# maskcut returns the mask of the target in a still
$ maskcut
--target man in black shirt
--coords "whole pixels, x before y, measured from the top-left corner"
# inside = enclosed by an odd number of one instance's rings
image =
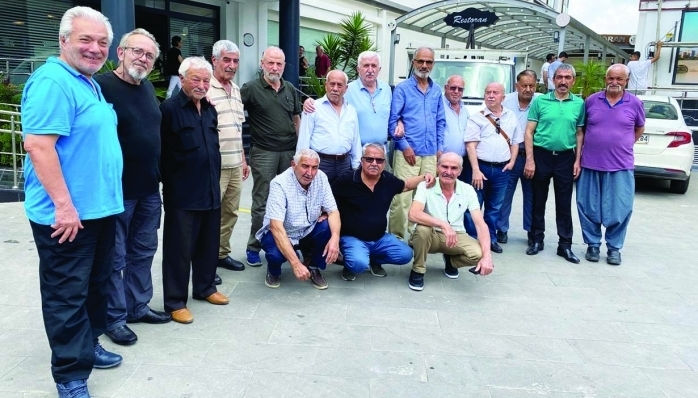
[[[347,281],[353,281],[356,273],[364,272],[370,268],[372,275],[384,278],[387,274],[381,264],[405,264],[411,261],[413,257],[412,249],[405,243],[386,231],[387,227],[387,212],[395,195],[415,189],[420,182],[425,181],[429,187],[434,183],[434,177],[428,173],[423,176],[416,176],[403,180],[384,170],[386,159],[383,143],[367,143],[363,148],[360,168],[350,173],[343,174],[331,185],[341,219],[340,247],[345,263],[342,278]]]
[[[182,91],[161,104],[162,118],[161,130],[163,197],[165,213],[163,237],[163,285],[165,310],[171,313],[174,321],[181,323],[192,323],[193,316],[186,306],[190,271],[192,282],[192,298],[218,305],[228,304],[228,298],[216,290],[214,279],[217,265],[221,214],[221,203],[219,182],[221,166],[216,110],[205,98],[212,75],[212,66],[203,57],[188,57],[182,63]]]
[[[123,36],[117,49],[119,64],[115,70],[95,77],[107,102],[111,103],[118,119],[117,131],[124,160],[122,183],[124,195],[124,212],[116,216],[116,240],[113,272],[107,287],[108,292],[107,335],[116,344],[127,345],[137,342],[137,336],[125,323],[130,322],[165,323],[171,320],[170,314],[150,309],[148,305],[153,295],[151,272],[152,263],[158,244],[157,231],[160,225],[161,203],[159,190],[160,128],[161,115],[153,86],[147,79],[159,54],[158,44],[154,37],[144,29],[137,29]]]
[[[169,77],[169,83],[166,98],[170,98],[176,88],[181,90],[181,82],[179,74],[179,68],[183,60],[181,51],[182,43],[182,38],[178,36],[173,36],[171,40],[172,47],[167,51],[164,71],[166,80]]]
[[[248,119],[251,134],[250,163],[253,180],[251,215],[251,225],[246,254],[248,265],[255,267],[262,265],[259,253],[261,246],[255,235],[262,226],[271,179],[289,168],[296,149],[298,130],[300,123],[301,106],[295,89],[292,84],[281,78],[285,65],[285,56],[282,50],[277,47],[269,47],[264,52],[261,65],[263,71],[262,76],[244,84],[241,88],[241,98],[245,109],[248,113]]]

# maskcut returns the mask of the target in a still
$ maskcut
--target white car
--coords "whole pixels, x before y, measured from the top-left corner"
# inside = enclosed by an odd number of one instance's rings
[[[684,120],[680,107],[675,99],[667,96],[649,95],[638,95],[639,99],[643,102],[646,118],[644,134],[637,140],[634,146],[635,168],[635,176],[669,180],[671,192],[682,194],[686,193],[689,185],[693,160],[694,148],[691,131]]]

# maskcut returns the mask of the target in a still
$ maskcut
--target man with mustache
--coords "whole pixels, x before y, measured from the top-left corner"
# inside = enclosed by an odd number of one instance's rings
[[[188,57],[182,63],[179,70],[183,90],[161,104],[162,118],[161,128],[163,197],[165,213],[163,237],[163,289],[165,310],[170,312],[175,322],[186,324],[193,322],[193,315],[186,306],[190,274],[192,282],[192,299],[203,300],[215,305],[226,305],[230,300],[216,290],[215,277],[221,225],[221,196],[220,192],[221,156],[219,149],[217,110],[205,98],[209,89],[212,76],[212,66],[202,57]]]
[[[249,169],[246,162],[242,140],[242,124],[245,120],[243,106],[239,88],[232,80],[235,76],[239,65],[240,51],[236,44],[228,40],[221,40],[214,43],[212,50],[213,75],[208,93],[216,108],[218,119],[219,138],[221,157],[221,176],[220,180],[221,200],[221,221],[220,240],[218,258],[218,266],[232,271],[242,271],[245,267],[243,263],[230,257],[231,247],[230,241],[233,229],[237,222],[242,185],[242,181],[246,180],[249,175]]]
[[[265,283],[268,288],[276,288],[280,287],[281,265],[288,260],[296,279],[303,281],[310,279],[312,286],[320,290],[327,289],[328,285],[320,270],[326,269],[326,264],[334,262],[339,254],[339,236],[341,224],[339,213],[327,177],[319,168],[320,159],[317,153],[310,149],[301,149],[295,153],[290,167],[271,181],[263,225],[256,235],[264,250],[268,265]],[[298,257],[296,249],[308,254],[307,263],[302,263]]]
[[[417,291],[423,290],[426,267],[427,253],[444,253],[444,275],[452,280],[459,277],[459,268],[469,265],[476,266],[472,272],[485,276],[492,272],[493,266],[490,249],[490,235],[482,214],[474,188],[457,178],[462,171],[463,157],[451,152],[442,155],[438,162],[437,169],[438,177],[434,186],[428,189],[426,181],[419,184],[409,211],[409,220],[416,224],[409,241],[414,250],[414,259],[408,282],[410,289]],[[470,237],[465,231],[463,218],[466,210],[470,213],[477,232],[477,240]]]
[[[575,80],[575,68],[568,64],[561,64],[554,73],[555,90],[539,97],[533,102],[529,111],[525,135],[525,146],[526,160],[524,171],[526,178],[532,179],[532,223],[528,236],[529,244],[525,254],[534,256],[544,249],[545,223],[545,209],[548,196],[550,180],[554,180],[556,223],[559,238],[557,254],[572,263],[580,263],[578,259],[571,249],[573,230],[571,210],[571,203],[574,180],[579,178],[581,150],[583,135],[582,128],[585,121],[585,112],[584,101],[570,92]]]
[[[124,197],[124,212],[116,216],[116,241],[114,267],[108,286],[109,299],[106,335],[116,344],[127,345],[135,343],[138,336],[125,324],[140,322],[155,324],[168,322],[172,319],[168,313],[152,310],[148,305],[153,295],[151,270],[153,259],[158,246],[158,231],[161,219],[160,174],[160,130],[161,114],[153,85],[147,79],[160,52],[156,39],[144,29],[136,29],[123,36],[117,49],[119,64],[114,71],[99,75],[94,78],[100,84],[105,99],[112,104],[118,119],[117,131],[124,161],[122,181]]]
[[[340,247],[345,263],[341,277],[346,281],[354,281],[356,273],[361,273],[370,269],[372,275],[379,277],[388,276],[381,264],[407,264],[412,258],[412,249],[405,243],[386,231],[387,223],[386,214],[393,198],[397,194],[415,189],[420,182],[426,181],[428,186],[433,183],[434,177],[430,174],[412,177],[406,180],[402,180],[384,170],[386,159],[385,147],[382,142],[364,144],[360,169],[340,176],[331,186],[339,209],[342,223],[340,243]]]
[[[526,158],[524,141],[519,144],[518,153],[515,163],[510,172],[506,193],[501,207],[499,219],[497,226],[496,238],[498,243],[508,243],[509,220],[511,213],[514,194],[520,179],[523,197],[523,227],[526,232],[530,231],[532,204],[532,193],[531,180],[524,177],[523,172]],[[516,91],[507,94],[501,105],[510,110],[516,115],[521,133],[525,132],[530,107],[533,100],[542,94],[536,92],[536,73],[532,70],[525,70],[517,74]]]
[[[630,71],[628,67],[622,64],[615,64],[606,69],[606,90],[589,96],[586,100],[586,125],[581,156],[581,171],[576,190],[577,205],[584,242],[588,247],[585,256],[586,260],[598,263],[602,235],[601,226],[606,227],[604,236],[608,250],[606,262],[611,265],[621,265],[620,249],[623,245],[632,211],[635,190],[633,145],[644,132],[645,115],[642,101],[625,90]]]
[[[340,175],[359,167],[361,152],[359,132],[359,123],[355,109],[344,100],[344,94],[347,89],[348,77],[342,70],[332,70],[327,75],[325,83],[326,95],[318,99],[316,105],[318,105],[317,111],[303,116],[301,122],[296,150],[305,149],[312,149],[317,152],[320,158],[320,168],[326,175],[331,185]]]
[[[122,181],[123,159],[118,139],[116,115],[105,99],[93,76],[105,63],[113,36],[111,25],[104,15],[88,7],[74,7],[64,13],[59,28],[60,56],[50,58],[30,76],[23,90],[21,111],[24,145],[27,155],[25,162],[25,211],[31,227],[39,259],[39,276],[43,321],[51,352],[51,371],[60,398],[90,398],[86,382],[93,368],[110,368],[122,363],[122,356],[106,351],[97,340],[107,329],[108,280],[113,271],[116,215],[124,211]]]
[[[523,142],[523,133],[520,129],[516,116],[513,112],[502,105],[505,96],[503,84],[494,82],[487,85],[484,93],[485,109],[470,116],[466,129],[465,138],[470,166],[466,176],[466,181],[470,181],[478,196],[479,203],[484,206],[484,218],[489,230],[491,246],[491,251],[499,254],[503,251],[496,238],[496,230],[499,219],[500,210],[506,193],[510,171],[514,166],[518,155],[519,143]],[[469,226],[468,230],[473,230],[470,217],[466,216]]]
[[[250,235],[247,243],[246,258],[247,264],[254,267],[262,266],[259,252],[262,246],[254,235],[261,229],[264,217],[270,182],[277,175],[288,169],[295,152],[300,121],[301,105],[296,91],[292,84],[281,78],[285,65],[285,57],[283,51],[277,47],[270,47],[265,50],[261,62],[262,73],[260,77],[246,83],[241,87],[241,98],[248,115],[251,138],[251,147],[249,152],[251,171],[253,180]]]
[[[446,121],[441,90],[429,76],[434,64],[434,50],[428,47],[421,47],[416,50],[412,63],[414,71],[412,76],[395,87],[392,100],[389,124],[389,133],[393,138],[395,147],[394,162],[393,166],[396,177],[404,179],[436,170],[436,160],[443,150]],[[389,231],[401,239],[405,239],[408,220],[407,215],[411,200],[412,193],[401,193],[394,198],[389,211]],[[404,125],[404,137],[396,133],[399,119]]]

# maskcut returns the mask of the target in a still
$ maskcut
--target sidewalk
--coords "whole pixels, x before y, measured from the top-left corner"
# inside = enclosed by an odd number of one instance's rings
[[[253,398],[302,397],[363,398],[442,397],[513,398],[534,397],[567,398],[590,397],[662,398],[698,397],[698,237],[698,182],[684,195],[671,194],[661,182],[639,181],[634,210],[620,268],[605,264],[605,247],[599,264],[586,262],[575,209],[574,251],[583,261],[575,266],[556,256],[553,194],[548,206],[546,250],[535,256],[525,256],[526,235],[521,229],[521,195],[517,190],[508,243],[503,254],[494,254],[495,272],[484,279],[462,271],[458,280],[444,278],[441,256],[430,255],[423,293],[407,288],[408,266],[386,266],[388,278],[359,275],[354,283],[341,280],[341,268],[330,264],[325,274],[331,287],[319,292],[307,282],[296,282],[288,265],[284,265],[280,289],[264,287],[265,268],[248,268],[244,272],[218,271],[224,282],[218,289],[232,299],[229,305],[221,307],[190,299],[189,306],[195,318],[193,324],[132,325],[140,340],[130,347],[115,346],[106,336],[100,340],[106,348],[124,356],[124,363],[116,369],[94,371],[88,383],[93,397],[152,398]],[[0,204],[0,306],[0,396],[4,398],[57,397],[50,372],[50,354],[41,316],[36,249],[21,203]],[[233,234],[233,257],[243,260],[250,222],[249,212],[243,212]],[[155,294],[151,308],[162,310],[161,250],[157,252],[153,268]],[[241,207],[249,210],[251,181],[245,181]]]

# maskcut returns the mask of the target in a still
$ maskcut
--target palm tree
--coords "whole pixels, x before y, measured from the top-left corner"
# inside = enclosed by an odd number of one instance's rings
[[[578,94],[585,98],[594,93],[603,90],[605,86],[605,79],[606,65],[600,62],[594,61],[593,60],[585,63],[580,62],[573,64],[576,72],[576,81],[572,88],[572,92]]]

